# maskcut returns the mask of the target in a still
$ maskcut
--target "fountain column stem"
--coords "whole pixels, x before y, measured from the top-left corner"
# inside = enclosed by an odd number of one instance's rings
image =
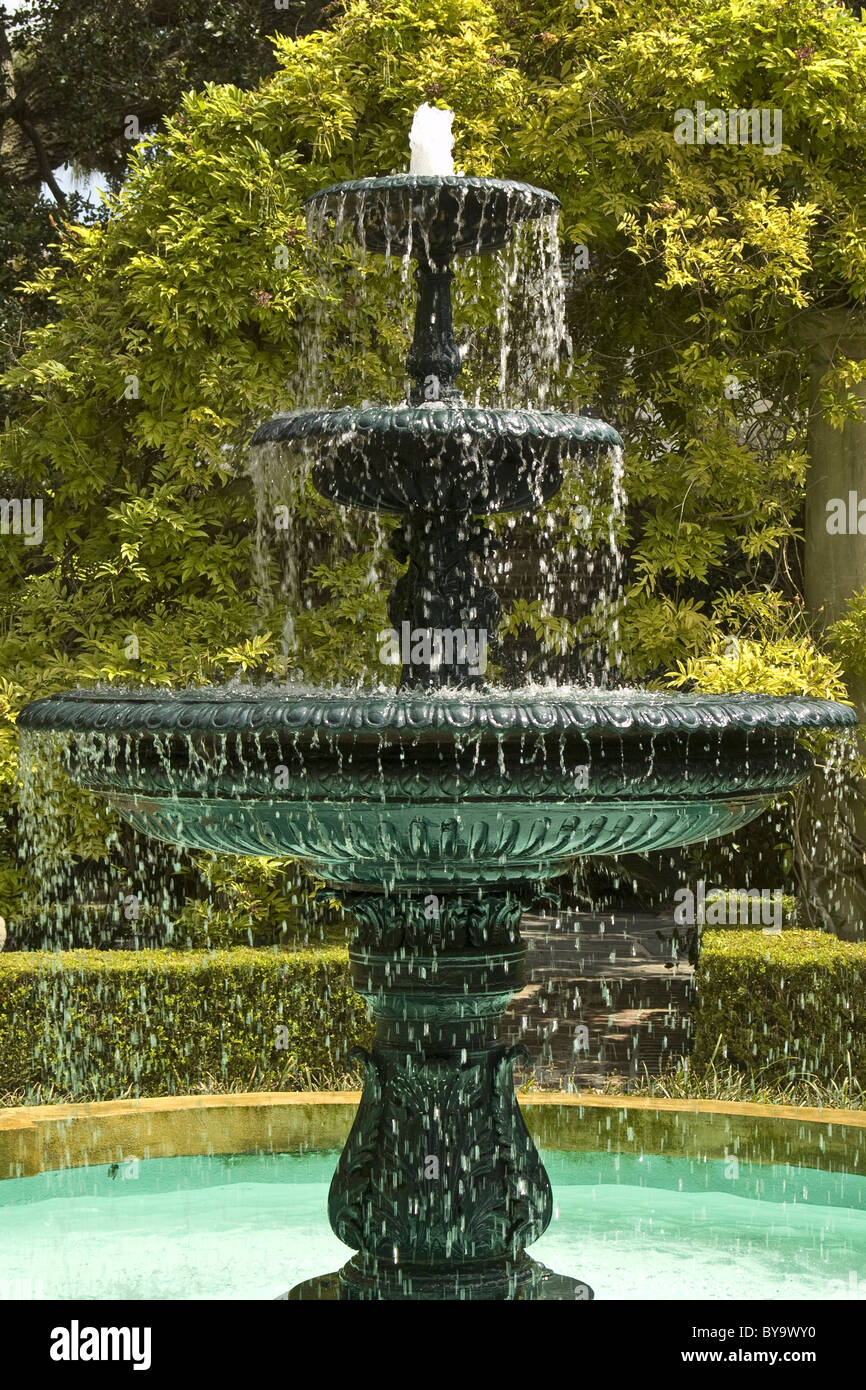
[[[454,338],[451,299],[452,270],[447,265],[440,268],[425,260],[415,269],[418,291],[413,342],[407,359],[406,368],[412,383],[409,393],[410,404],[417,405],[430,401],[459,398],[460,394],[454,383],[462,368],[460,353]]]
[[[431,634],[430,653],[402,663],[400,688],[470,687],[484,685],[488,647],[494,642],[500,607],[498,595],[478,577],[478,565],[496,545],[492,533],[468,515],[450,514],[435,504],[435,480],[431,479],[432,512],[411,513],[391,543],[398,560],[410,566],[389,599],[389,613],[394,629]],[[463,399],[454,383],[461,370],[461,357],[454,338],[451,297],[452,269],[424,255],[416,270],[418,292],[414,336],[405,367],[412,383],[408,396],[411,404]],[[450,644],[448,651],[441,649],[445,633]],[[474,658],[466,652],[471,642]],[[439,646],[434,651],[433,633]]]

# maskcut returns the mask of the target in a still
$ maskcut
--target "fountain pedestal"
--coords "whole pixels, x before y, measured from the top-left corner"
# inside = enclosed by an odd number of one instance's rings
[[[360,929],[350,948],[352,983],[374,1010],[377,1036],[371,1053],[362,1053],[365,1075],[363,1098],[331,1185],[328,1214],[334,1232],[359,1254],[340,1271],[336,1292],[324,1295],[344,1299],[438,1299],[589,1298],[589,1286],[555,1275],[526,1256],[524,1249],[542,1235],[552,1217],[551,1185],[517,1104],[512,1071],[525,1050],[503,1047],[497,1036],[500,1019],[513,993],[522,986],[525,948],[519,938],[520,905],[510,895],[493,893],[483,897],[360,897],[352,903]],[[322,1281],[313,1280],[289,1297],[323,1297]]]

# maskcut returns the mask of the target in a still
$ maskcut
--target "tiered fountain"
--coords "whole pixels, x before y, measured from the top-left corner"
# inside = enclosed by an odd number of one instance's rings
[[[551,1186],[515,1101],[512,1071],[520,1052],[497,1042],[498,1020],[524,977],[515,886],[555,877],[579,855],[663,849],[734,831],[801,780],[812,766],[802,733],[854,723],[853,711],[830,701],[604,691],[570,688],[490,689],[459,658],[430,644],[430,659],[405,664],[397,692],[348,695],[288,688],[72,693],[34,702],[20,717],[21,728],[63,732],[67,767],[77,783],[106,797],[126,820],[145,833],[199,850],[294,857],[314,868],[351,906],[358,928],[350,949],[352,980],[377,1018],[362,1101],[330,1189],[332,1229],[357,1253],[340,1272],[301,1286],[288,1297],[358,1299],[521,1299],[590,1297],[587,1285],[551,1274],[524,1253],[551,1221]],[[316,441],[315,488],[328,499],[403,517],[395,545],[409,566],[390,597],[395,629],[494,632],[500,602],[478,574],[490,543],[483,516],[535,508],[559,492],[565,464],[620,444],[610,426],[583,416],[471,407],[456,389],[461,360],[452,331],[450,287],[455,256],[501,249],[521,221],[550,215],[559,205],[551,194],[524,184],[423,171],[338,185],[310,199],[318,223],[332,216],[354,225],[368,249],[413,255],[419,291],[407,403],[380,409],[301,411],[276,418],[257,431],[253,445]]]

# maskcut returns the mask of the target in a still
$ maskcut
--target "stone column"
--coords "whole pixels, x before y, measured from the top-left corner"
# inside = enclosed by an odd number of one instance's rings
[[[811,348],[810,378],[809,461],[806,485],[804,570],[806,606],[817,634],[843,616],[848,598],[866,588],[866,533],[835,534],[828,529],[828,504],[837,499],[857,517],[857,501],[866,500],[866,422],[847,421],[841,429],[834,428],[822,405],[819,395],[825,374],[839,359],[866,360],[866,315],[841,310],[811,315],[803,323],[800,336]],[[866,873],[861,846],[866,846],[866,788],[847,777],[827,776],[818,768],[812,776],[801,826],[801,873],[813,896],[820,902],[820,922],[845,938],[859,939],[866,935]],[[861,721],[866,717],[866,680],[846,672],[846,682]],[[866,408],[866,380],[853,389]]]
[[[847,509],[851,492],[866,501],[866,423],[848,421],[842,429],[834,428],[820,405],[820,388],[826,372],[841,358],[866,361],[866,318],[842,312],[832,312],[813,316],[801,330],[811,346],[810,383],[809,462],[806,490],[805,533],[805,597],[810,616],[820,630],[840,618],[851,595],[866,588],[866,534],[832,534],[827,529],[827,504],[833,499],[842,499]],[[866,715],[866,681],[848,676],[850,695],[856,701],[861,719]],[[866,410],[866,380],[853,389]],[[866,515],[862,524],[866,533]]]

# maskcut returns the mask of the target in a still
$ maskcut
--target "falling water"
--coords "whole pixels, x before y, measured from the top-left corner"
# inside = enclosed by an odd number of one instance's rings
[[[308,211],[310,257],[320,288],[302,325],[303,341],[292,397],[299,408],[366,403],[371,390],[379,402],[405,403],[403,365],[411,335],[415,293],[411,271],[413,235],[428,236],[427,228],[414,226],[410,191],[389,192],[387,204],[373,187],[315,199]],[[458,257],[453,293],[456,330],[463,358],[462,391],[479,408],[574,408],[569,381],[570,346],[555,213],[522,219],[523,194],[516,188],[506,199],[515,234],[494,255]],[[623,586],[618,541],[624,510],[622,460],[615,450],[601,467],[591,460],[570,468],[561,500],[525,519],[503,518],[493,524],[502,541],[501,556],[488,568],[504,597],[541,603],[545,623],[554,624],[560,615],[590,626],[594,635],[578,654],[564,638],[535,657],[535,673],[607,683],[619,667],[618,608]],[[300,434],[289,444],[253,448],[250,468],[257,500],[256,570],[264,613],[281,603],[286,670],[301,674],[297,627],[303,588],[302,514],[314,464],[370,481],[368,506],[389,508],[380,486],[382,460],[359,420],[346,410],[346,427],[318,438]],[[460,463],[450,459],[454,441],[444,436],[438,454],[429,437],[424,445],[437,472],[475,468],[488,494],[486,445],[464,441]],[[421,119],[426,163],[446,160],[450,124],[430,134]],[[392,523],[379,521],[366,537],[371,549],[370,572],[384,578],[381,556]],[[542,436],[525,466],[528,487],[543,473],[546,444]],[[479,245],[486,223],[503,212],[488,192],[480,194]],[[525,564],[534,547],[530,537],[550,532],[550,545],[532,572]],[[396,464],[394,504],[403,510],[401,467]],[[583,519],[579,532],[567,525],[576,505]],[[458,209],[465,206],[467,190],[455,189]],[[367,259],[370,244],[385,255]],[[341,527],[345,536],[352,526],[343,513]],[[433,112],[433,126],[448,113]]]
[[[301,568],[303,562],[302,523],[311,464],[311,455],[308,449],[287,450],[275,443],[250,450],[250,468],[256,503],[255,573],[259,591],[259,608],[267,613],[273,608],[273,571],[276,570],[278,599],[283,612],[281,639],[284,668],[287,674],[297,663],[297,637],[295,623],[302,601]]]

